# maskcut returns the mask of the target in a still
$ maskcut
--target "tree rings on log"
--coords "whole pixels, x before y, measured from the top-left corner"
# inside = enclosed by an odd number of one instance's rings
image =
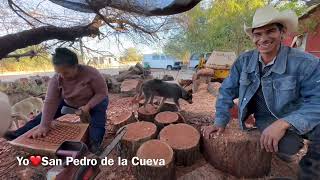
[[[151,105],[152,104],[147,104],[146,107],[142,106],[138,109],[138,119],[142,121],[146,121],[153,122],[154,120],[155,115],[159,112],[158,111],[156,107]]]
[[[159,129],[161,129],[170,124],[175,124],[179,122],[180,118],[178,114],[174,112],[166,111],[158,113],[155,117],[155,123]]]
[[[171,146],[175,153],[175,160],[177,165],[182,165],[187,166],[191,165],[196,161],[199,156],[199,145],[200,135],[198,131],[193,127],[187,124],[181,123],[177,124],[172,124],[165,127],[161,130],[159,136],[160,140],[161,140],[167,143]]]
[[[203,138],[203,145],[204,155],[207,161],[216,168],[223,171],[233,175],[237,177],[255,178],[262,177],[266,175],[270,172],[271,162],[271,153],[267,153],[265,150],[261,150],[259,141],[260,137],[260,133],[258,131],[254,131],[246,132],[239,129],[235,129],[227,128],[223,134],[207,139]]]
[[[137,152],[136,157],[140,160],[140,165],[135,166],[135,172],[137,180],[168,180],[175,179],[174,153],[171,147],[166,143],[162,141],[158,140],[149,140],[141,145]]]
[[[140,146],[143,143],[151,139],[157,138],[156,137],[157,129],[156,125],[150,122],[142,121],[138,122],[137,122],[126,125],[127,129],[126,133],[125,134],[121,140],[119,144],[120,144],[119,149],[121,157],[128,159],[130,159],[134,156],[135,156],[137,150]]]
[[[133,113],[129,111],[125,111],[120,114],[116,115],[115,115],[112,117],[111,117],[110,121],[113,126],[114,124],[114,128],[116,131],[121,127],[128,124],[132,123],[136,121]]]

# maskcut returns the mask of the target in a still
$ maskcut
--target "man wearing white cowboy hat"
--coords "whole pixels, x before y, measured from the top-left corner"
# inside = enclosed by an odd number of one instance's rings
[[[262,133],[260,140],[261,147],[268,152],[276,152],[281,159],[288,161],[303,147],[303,138],[309,139],[310,142],[307,154],[303,157],[300,163],[299,179],[320,179],[320,63],[317,58],[310,54],[288,47],[282,45],[281,40],[286,32],[292,32],[296,31],[298,23],[298,19],[295,13],[291,11],[286,11],[280,12],[271,6],[267,6],[257,10],[253,18],[252,27],[244,27],[245,32],[252,40],[257,49],[241,54],[233,65],[229,77],[225,79],[221,86],[219,96],[216,103],[216,117],[213,125],[206,126],[202,128],[202,133],[206,138],[210,138],[213,132],[222,133],[230,119],[229,109],[233,106],[233,100],[239,97],[239,122],[242,129],[246,129],[243,121],[252,113],[256,120],[256,126]]]

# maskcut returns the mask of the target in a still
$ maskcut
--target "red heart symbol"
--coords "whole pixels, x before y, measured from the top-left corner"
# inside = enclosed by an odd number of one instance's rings
[[[42,161],[41,156],[30,156],[29,159],[30,160],[32,165],[35,166],[36,166],[40,165],[41,161]]]

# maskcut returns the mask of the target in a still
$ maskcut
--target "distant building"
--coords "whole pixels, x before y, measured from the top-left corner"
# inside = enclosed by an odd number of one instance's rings
[[[117,57],[112,55],[103,55],[105,56],[95,57],[92,58],[88,61],[90,61],[89,64],[92,65],[99,67],[105,68],[108,67],[117,67],[121,65],[120,62],[120,58]]]

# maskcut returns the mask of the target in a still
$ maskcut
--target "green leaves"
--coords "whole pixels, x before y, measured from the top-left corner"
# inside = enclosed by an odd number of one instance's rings
[[[225,51],[233,51],[239,54],[244,51],[254,48],[253,44],[248,36],[244,32],[243,27],[244,23],[249,26],[251,26],[253,16],[257,8],[264,7],[270,1],[263,0],[214,0],[202,6],[198,5],[190,11],[184,14],[184,19],[187,19],[183,27],[166,45],[164,49],[165,52],[175,56],[180,57],[187,52],[194,53],[210,52],[214,50]],[[277,8],[282,9],[292,9],[296,11],[298,15],[306,9],[298,0],[294,0],[292,1],[281,1],[281,3],[277,3]],[[271,1],[270,2],[276,3],[277,2]]]

